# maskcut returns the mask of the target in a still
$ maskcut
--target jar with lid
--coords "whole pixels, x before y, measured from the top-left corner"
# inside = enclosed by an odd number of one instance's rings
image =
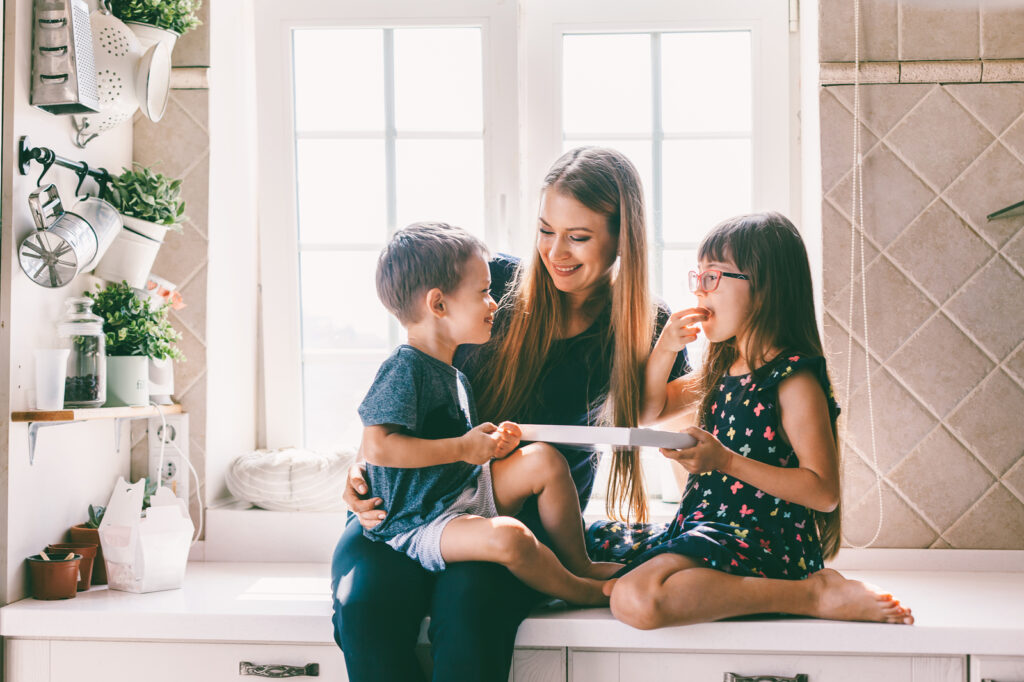
[[[61,339],[62,347],[70,349],[65,384],[65,407],[81,408],[102,406],[106,401],[106,369],[105,340],[102,318],[92,312],[93,299],[83,297],[66,299],[67,310],[65,316],[58,325],[58,334]]]

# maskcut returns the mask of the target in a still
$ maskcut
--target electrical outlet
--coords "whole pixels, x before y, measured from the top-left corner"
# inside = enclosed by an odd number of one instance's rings
[[[189,453],[189,416],[185,414],[166,415],[166,429],[160,417],[149,418],[148,423],[149,477],[156,481],[160,466],[159,479],[162,486],[171,488],[175,495],[189,502],[190,474],[188,463]],[[163,462],[161,468],[160,461],[161,438],[164,444]]]

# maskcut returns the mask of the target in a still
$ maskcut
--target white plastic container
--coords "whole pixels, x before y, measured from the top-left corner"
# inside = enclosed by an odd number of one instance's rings
[[[70,349],[36,349],[34,353],[35,357],[35,389],[36,393],[35,404],[36,409],[48,411],[63,409],[67,365]]]

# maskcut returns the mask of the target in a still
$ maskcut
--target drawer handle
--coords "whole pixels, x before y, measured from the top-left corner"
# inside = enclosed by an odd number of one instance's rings
[[[789,677],[766,675],[742,676],[726,672],[722,682],[810,682],[807,674],[798,674],[793,677]]]
[[[304,666],[292,666],[271,664],[267,665],[255,664],[248,662],[239,662],[239,676],[252,676],[272,678],[309,677],[319,677],[319,663],[311,663]]]

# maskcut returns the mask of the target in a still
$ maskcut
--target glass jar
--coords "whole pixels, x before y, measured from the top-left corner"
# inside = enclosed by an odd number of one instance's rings
[[[65,384],[64,407],[75,408],[100,407],[106,402],[106,371],[105,338],[102,318],[91,311],[94,300],[83,297],[65,300],[68,310],[58,326],[58,334],[61,339],[62,347],[70,349]]]

